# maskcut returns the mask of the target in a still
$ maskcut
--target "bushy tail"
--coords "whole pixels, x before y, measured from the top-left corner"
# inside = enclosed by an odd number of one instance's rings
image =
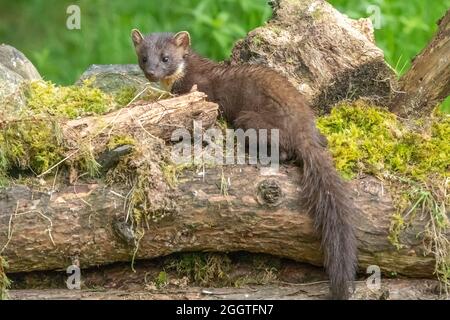
[[[324,254],[324,264],[330,280],[331,291],[333,299],[349,299],[349,286],[355,278],[357,262],[357,251],[355,233],[350,223],[349,218],[356,210],[349,196],[349,192],[345,185],[334,168],[331,157],[326,149],[315,139],[308,139],[299,139],[298,146],[296,151],[297,155],[303,162],[303,169],[302,184],[303,190],[301,196],[308,212],[313,218],[316,231],[321,235],[321,243]]]

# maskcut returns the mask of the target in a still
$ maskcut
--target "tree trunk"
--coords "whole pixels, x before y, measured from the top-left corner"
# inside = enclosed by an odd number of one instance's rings
[[[444,17],[438,22],[438,30],[432,41],[429,44],[413,61],[411,69],[401,78],[399,91],[393,100],[391,106],[391,111],[406,117],[414,117],[427,116],[440,103],[450,95],[450,10],[448,10]]]
[[[266,65],[284,74],[305,97],[314,109],[319,113],[329,111],[334,104],[345,99],[353,100],[362,97],[367,97],[382,105],[387,104],[390,100],[392,89],[396,83],[396,77],[393,71],[385,61],[383,52],[375,44],[372,24],[370,19],[353,20],[342,14],[324,0],[304,0],[300,1],[280,0],[272,0],[273,12],[273,18],[265,25],[252,30],[247,37],[236,44],[232,54],[232,63],[239,63],[246,62]]]

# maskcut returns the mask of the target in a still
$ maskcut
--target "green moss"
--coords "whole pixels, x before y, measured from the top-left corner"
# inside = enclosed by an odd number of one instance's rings
[[[164,271],[160,271],[162,272],[159,272],[157,277],[155,279],[155,284],[156,288],[161,289],[159,288],[164,288],[169,282],[168,278],[168,274]]]
[[[11,283],[7,276],[6,277],[5,268],[7,267],[7,263],[5,259],[4,258],[0,256],[0,300],[6,300],[8,297],[8,290],[10,287]]]
[[[398,249],[403,247],[400,238],[403,231],[411,225],[418,213],[428,221],[424,231],[417,236],[423,239],[428,253],[434,254],[436,259],[436,273],[443,284],[449,285],[450,253],[450,244],[445,236],[450,226],[446,210],[450,204],[447,190],[450,179],[450,116],[436,112],[429,119],[412,122],[398,119],[395,115],[377,107],[369,106],[361,102],[357,102],[351,105],[344,104],[333,109],[331,113],[318,119],[317,124],[322,133],[328,138],[330,150],[335,160],[336,169],[347,179],[352,178],[360,174],[371,174],[383,180],[391,189],[397,211],[392,217],[389,238],[390,242]]]
[[[35,81],[30,83],[27,93],[27,107],[35,114],[47,114],[65,117],[72,119],[91,114],[102,114],[114,109],[117,105],[113,97],[105,93],[99,89],[92,86],[93,79],[85,80],[81,86],[69,86],[65,87],[56,85],[50,82],[40,81]]]
[[[226,254],[206,253],[185,253],[187,254],[182,254],[180,258],[176,258],[169,261],[168,266],[169,269],[174,270],[181,276],[187,276],[193,283],[205,286],[209,286],[213,284],[228,283],[228,275],[231,268],[231,260]]]
[[[108,143],[108,149],[111,150],[124,145],[133,145],[133,146],[137,145],[137,143],[135,139],[131,136],[127,135],[115,135],[111,137]]]
[[[35,173],[39,174],[45,171],[52,165],[62,159],[64,152],[64,148],[62,143],[59,138],[59,129],[57,124],[52,121],[50,126],[48,122],[39,120],[31,121],[23,121],[11,122],[0,129],[0,176],[6,177],[8,171],[13,169],[26,170],[30,170]]]
[[[328,139],[331,151],[336,162],[337,169],[347,178],[351,178],[360,173],[365,173],[377,175],[386,172],[397,174],[422,182],[426,177],[432,174],[444,175],[448,174],[448,165],[450,161],[450,119],[448,115],[436,114],[430,130],[419,131],[403,123],[392,114],[382,109],[365,105],[359,102],[353,105],[343,105],[332,110],[331,114],[318,119],[317,124],[319,128]]]
[[[128,87],[123,88],[116,93],[114,98],[117,103],[122,106],[125,106],[129,104],[137,94],[138,93],[136,88],[132,86]]]

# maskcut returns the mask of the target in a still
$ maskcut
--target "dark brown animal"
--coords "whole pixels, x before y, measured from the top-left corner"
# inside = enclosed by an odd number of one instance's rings
[[[265,67],[253,65],[242,65],[232,66],[215,63],[196,54],[190,49],[190,35],[186,32],[172,33],[155,33],[144,37],[138,30],[133,29],[132,36],[140,66],[149,80],[153,82],[160,81],[163,86],[175,93],[181,94],[189,92],[194,84],[208,95],[208,99],[219,104],[222,114],[235,128],[250,129],[279,129],[279,140],[280,153],[286,158],[297,160],[303,169],[301,198],[307,210],[314,220],[314,225],[320,236],[325,259],[324,264],[329,275],[332,297],[338,299],[347,299],[349,295],[349,285],[354,279],[357,263],[355,234],[348,217],[356,210],[349,196],[350,193],[336,171],[329,153],[326,148],[326,140],[316,128],[314,114],[302,96],[286,78],[273,70]]]

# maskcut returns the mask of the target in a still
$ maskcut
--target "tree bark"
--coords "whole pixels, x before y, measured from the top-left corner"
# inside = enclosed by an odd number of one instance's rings
[[[347,99],[352,100],[362,97],[367,97],[381,105],[389,104],[392,89],[396,84],[396,77],[390,66],[385,62],[383,52],[375,44],[372,24],[370,19],[353,20],[342,14],[324,0],[304,0],[300,1],[275,0],[271,2],[274,11],[273,18],[264,25],[251,31],[246,38],[238,42],[233,49],[232,64],[245,62],[266,65],[284,74],[305,97],[317,113],[328,112],[337,102]]]
[[[391,111],[406,117],[414,117],[427,116],[440,103],[450,95],[450,10],[448,10],[443,18],[438,22],[438,31],[432,40],[424,50],[414,58],[411,68],[400,80],[400,88],[392,102],[391,107]]]

